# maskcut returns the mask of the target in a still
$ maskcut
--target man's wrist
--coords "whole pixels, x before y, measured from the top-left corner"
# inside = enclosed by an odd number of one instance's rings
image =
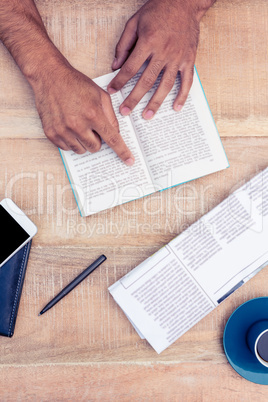
[[[23,74],[33,88],[34,87],[39,84],[37,83],[41,80],[52,74],[61,66],[67,65],[69,63],[67,61],[57,48],[52,43],[49,39],[46,42],[44,41],[33,47],[33,49],[20,58],[19,66]]]

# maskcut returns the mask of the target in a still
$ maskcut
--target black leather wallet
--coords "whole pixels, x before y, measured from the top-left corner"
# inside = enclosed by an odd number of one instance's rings
[[[31,241],[30,241],[0,268],[0,335],[11,337],[13,336],[22,290],[26,271],[27,264],[31,246]]]

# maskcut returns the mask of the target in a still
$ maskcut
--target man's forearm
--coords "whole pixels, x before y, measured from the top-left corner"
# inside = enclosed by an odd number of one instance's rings
[[[110,146],[127,165],[131,165],[135,162],[133,156],[120,135],[118,123],[114,113],[110,97],[105,91],[100,88],[89,78],[73,68],[54,45],[49,38],[44,25],[33,0],[0,0],[0,39],[8,49],[32,87],[35,95],[36,104],[46,136],[57,146],[64,150],[72,149],[75,153],[83,153],[87,150],[94,153],[101,148],[101,137]]]
[[[41,78],[40,75],[43,69],[44,65],[53,67],[53,65],[59,61],[67,62],[56,48],[49,38],[42,20],[33,0],[0,0],[0,40],[4,43],[23,73],[30,83],[34,83],[36,80]]]

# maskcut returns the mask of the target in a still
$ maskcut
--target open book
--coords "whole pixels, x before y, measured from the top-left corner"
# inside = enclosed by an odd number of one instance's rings
[[[141,72],[128,82],[122,90],[112,96],[112,101],[119,123],[121,135],[135,157],[135,164],[130,167],[125,165],[108,145],[103,143],[100,151],[94,154],[88,152],[80,156],[71,151],[60,151],[81,215],[86,216],[179,184],[229,167],[228,162],[212,116],[196,71],[195,71],[193,84],[185,106],[180,112],[176,112],[171,108],[180,84],[179,75],[172,90],[167,97],[154,118],[149,121],[144,120],[141,115],[144,108],[159,83],[160,77],[151,91],[146,94],[130,116],[123,117],[119,113],[119,106],[132,90],[140,76]],[[100,87],[106,90],[108,84],[117,72],[105,75],[94,80]]]
[[[145,338],[159,354],[211,311],[235,290],[259,271],[268,261],[268,168],[260,173],[230,196],[151,257],[146,260],[109,288],[111,294],[127,316],[141,337]]]

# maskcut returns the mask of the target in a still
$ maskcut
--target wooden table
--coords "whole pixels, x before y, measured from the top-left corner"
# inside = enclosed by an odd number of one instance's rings
[[[250,383],[238,375],[227,362],[222,345],[223,330],[229,315],[242,303],[257,296],[267,296],[268,270],[264,269],[209,315],[165,351],[158,356],[145,340],[141,340],[107,291],[107,287],[125,274],[221,201],[233,190],[268,165],[268,66],[267,51],[268,21],[268,4],[266,0],[244,1],[219,0],[202,20],[200,41],[196,65],[200,76],[230,163],[230,169],[87,218],[80,217],[57,149],[44,136],[35,106],[32,92],[4,46],[0,47],[0,197],[9,196],[28,214],[38,227],[38,235],[34,237],[14,338],[0,338],[0,400],[67,400],[210,401],[267,401],[268,387]],[[144,1],[38,0],[37,5],[54,42],[76,68],[93,78],[110,71],[115,45],[128,18],[142,5]],[[39,310],[65,285],[102,252],[109,258],[101,267],[59,304],[42,317],[38,317]]]

